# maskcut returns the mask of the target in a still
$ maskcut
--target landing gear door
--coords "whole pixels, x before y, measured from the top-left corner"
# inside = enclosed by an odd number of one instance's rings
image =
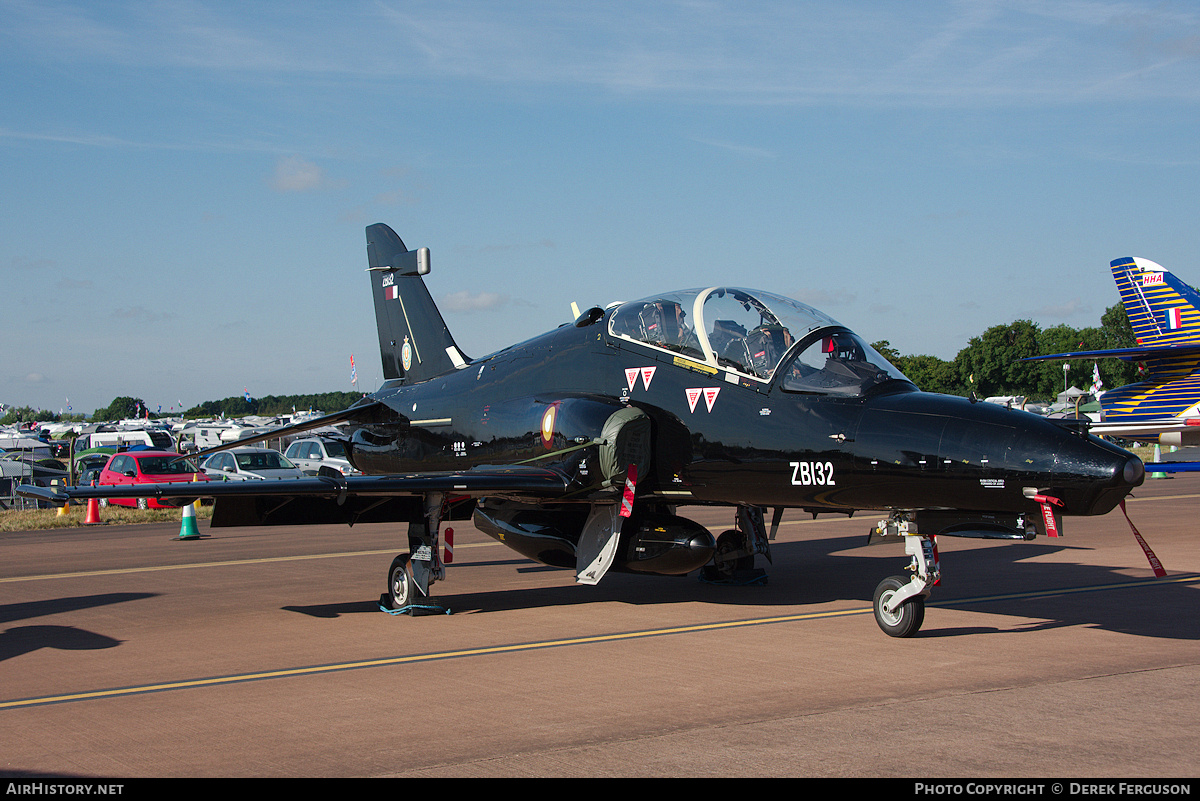
[[[581,533],[577,550],[577,583],[594,585],[598,583],[614,562],[620,537],[621,526],[623,519],[620,515],[620,505],[616,504],[594,505]]]

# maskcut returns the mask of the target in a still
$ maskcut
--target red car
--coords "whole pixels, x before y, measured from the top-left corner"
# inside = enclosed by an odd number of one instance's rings
[[[112,455],[99,475],[98,485],[155,484],[198,481],[205,482],[209,479],[188,460],[180,458],[180,454],[169,451],[145,450],[119,453]],[[115,498],[106,500],[114,505],[135,506],[142,508],[175,508],[161,503],[156,498]],[[107,505],[103,498],[100,505]]]

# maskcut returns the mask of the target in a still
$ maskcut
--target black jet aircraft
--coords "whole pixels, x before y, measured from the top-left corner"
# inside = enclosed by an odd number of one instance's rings
[[[935,537],[948,535],[1020,539],[1059,534],[1063,515],[1102,515],[1116,507],[1145,474],[1138,457],[1088,434],[1027,413],[958,397],[924,393],[851,330],[814,308],[779,295],[726,285],[666,293],[583,312],[571,323],[483,358],[470,359],[459,350],[423,281],[430,265],[428,249],[410,250],[388,226],[367,228],[368,258],[385,380],[379,389],[344,411],[264,434],[260,440],[334,423],[345,424],[347,455],[362,476],[205,484],[203,495],[217,498],[211,527],[395,521],[407,524],[408,549],[390,564],[384,603],[415,614],[436,604],[429,591],[446,574],[438,545],[441,522],[471,518],[479,529],[535,562],[574,570],[579,583],[596,584],[610,571],[676,576],[697,572],[712,583],[760,580],[755,558],[771,559],[770,544],[784,509],[846,514],[873,509],[885,514],[871,534],[905,541],[911,574],[884,578],[874,596],[876,620],[889,636],[910,636],[922,625],[925,598],[940,574]],[[27,489],[59,503],[92,497],[146,495],[183,503],[180,484],[129,488]],[[679,513],[681,506],[729,506],[736,526],[717,536]]]

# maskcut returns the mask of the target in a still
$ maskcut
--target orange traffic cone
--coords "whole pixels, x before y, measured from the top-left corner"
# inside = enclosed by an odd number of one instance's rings
[[[96,498],[88,499],[86,516],[84,521],[84,525],[93,525],[101,523],[99,511],[99,504]]]

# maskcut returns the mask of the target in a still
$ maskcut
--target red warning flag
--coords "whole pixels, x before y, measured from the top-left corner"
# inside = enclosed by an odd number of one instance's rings
[[[1124,500],[1121,500],[1120,507],[1127,520],[1136,539],[1143,550],[1156,577],[1162,578],[1166,576],[1166,572],[1161,563],[1133,524],[1127,513]]]
[[[628,469],[621,509],[620,516],[627,518],[631,516],[637,480],[637,468],[635,464],[631,464]]]

